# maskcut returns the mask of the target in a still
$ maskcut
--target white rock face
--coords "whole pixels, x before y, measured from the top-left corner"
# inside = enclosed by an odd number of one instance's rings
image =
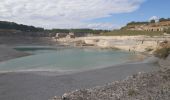
[[[105,48],[116,48],[124,50],[136,52],[136,51],[138,52],[153,51],[157,48],[159,43],[162,41],[169,40],[170,42],[170,36],[156,36],[152,37],[148,36],[93,36],[89,37],[83,37],[72,39],[61,39],[57,41],[63,42],[61,41],[68,42],[73,42],[80,41],[84,41],[85,44],[93,45],[98,47]]]
[[[96,44],[96,40],[94,39],[86,39],[83,41],[87,44]]]

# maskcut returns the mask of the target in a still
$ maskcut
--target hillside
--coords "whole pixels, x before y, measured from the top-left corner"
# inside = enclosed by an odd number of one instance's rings
[[[159,21],[153,20],[152,19],[149,23],[149,21],[143,22],[131,22],[129,23],[125,26],[120,29],[124,30],[139,31],[143,31],[156,32],[163,32],[170,33],[169,31],[170,29],[170,18],[164,19],[166,18],[160,18]]]
[[[9,37],[16,36],[26,36],[37,37],[41,36],[39,37],[45,37],[50,36],[46,33],[48,32],[45,32],[43,28],[42,28],[31,26],[20,24],[13,22],[4,21],[0,21],[0,36],[5,36]]]
[[[44,29],[43,28],[39,28],[37,27],[31,26],[20,24],[15,23],[15,22],[1,21],[0,22],[0,29],[13,30],[15,30],[27,32],[37,32],[44,31]]]
[[[46,29],[33,26],[31,26],[20,24],[13,22],[4,21],[0,21],[0,36],[49,36],[53,37],[56,36],[56,33],[65,33],[67,34],[71,32],[76,33],[75,35],[78,36],[85,36],[90,33],[91,34],[97,35],[103,32],[109,32],[109,30],[98,30],[85,28],[79,29],[56,29],[58,28],[50,29]]]

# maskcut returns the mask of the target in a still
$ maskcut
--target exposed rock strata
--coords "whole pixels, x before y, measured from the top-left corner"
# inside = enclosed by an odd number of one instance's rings
[[[146,51],[152,53],[157,47],[158,49],[159,43],[163,42],[161,41],[170,40],[170,36],[169,35],[167,36],[156,36],[152,37],[148,36],[100,36],[86,37],[82,37],[73,39],[69,39],[63,38],[57,40],[58,42],[73,43],[77,43],[77,41],[83,41],[82,43],[86,44],[86,45],[90,44],[88,45],[93,45],[97,47],[104,48],[116,48],[128,51],[135,52],[144,52]],[[82,46],[81,44],[80,46]]]

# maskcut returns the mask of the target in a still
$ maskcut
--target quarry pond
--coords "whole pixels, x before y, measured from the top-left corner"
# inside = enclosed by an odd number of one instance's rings
[[[0,62],[0,71],[3,72],[8,72],[26,71],[78,71],[94,69],[98,68],[102,68],[106,67],[120,64],[128,62],[133,60],[137,58],[138,55],[129,52],[118,50],[108,49],[88,48],[77,48],[69,47],[45,46],[41,46],[36,45],[32,46],[17,46],[12,49],[14,49],[18,51],[29,53],[31,54],[31,55],[23,57],[17,58],[2,62]]]
[[[47,100],[52,97],[56,95],[58,96],[64,94],[65,92],[72,91],[77,89],[86,88],[91,88],[96,86],[100,86],[117,80],[121,80],[125,78],[130,75],[135,74],[139,72],[149,72],[153,71],[158,70],[159,66],[152,58],[143,56],[142,54],[120,50],[112,49],[103,49],[95,47],[77,47],[58,45],[39,44],[22,44],[4,45],[0,46],[1,50],[1,56],[2,60],[0,63],[0,93],[4,93],[0,95],[0,100]]]

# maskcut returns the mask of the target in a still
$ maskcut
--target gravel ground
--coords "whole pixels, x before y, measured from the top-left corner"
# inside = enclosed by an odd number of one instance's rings
[[[154,63],[138,63],[134,64],[127,64],[123,65],[113,66],[106,68],[92,70],[88,71],[78,72],[70,74],[63,73],[61,76],[60,73],[56,72],[20,72],[4,73],[0,74],[0,100],[47,100],[52,97],[56,95],[59,96],[67,92],[69,92],[73,91],[77,89],[91,88],[97,86],[101,86],[107,83],[110,83],[117,80],[122,80],[128,76],[134,74],[135,74],[141,71],[144,72],[149,72],[154,70],[158,70],[158,65]],[[82,99],[77,99],[80,100]]]
[[[63,96],[59,97],[56,96],[52,99],[50,100],[170,100],[170,70],[165,70],[167,71],[159,71],[148,73],[139,73],[135,75],[131,76],[126,79],[122,81],[117,81],[107,84],[103,86],[87,89],[83,89],[74,91],[69,93],[65,93]]]

